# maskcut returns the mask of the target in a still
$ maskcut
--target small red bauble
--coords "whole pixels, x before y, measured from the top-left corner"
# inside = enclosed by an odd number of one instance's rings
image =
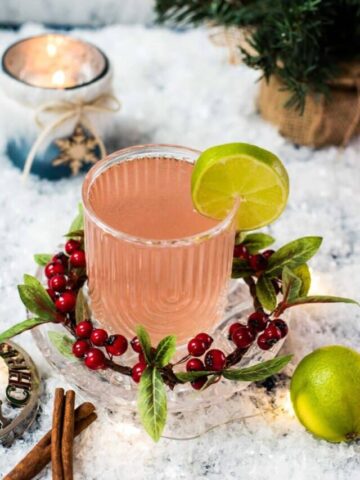
[[[146,363],[138,362],[140,363],[135,364],[132,369],[132,379],[137,383],[139,383],[141,378],[142,373],[143,373],[147,366]]]
[[[213,338],[209,335],[207,333],[203,333],[203,332],[196,335],[195,339],[197,339],[203,342],[207,350],[213,343]]]
[[[202,371],[206,368],[205,367],[203,363],[200,359],[196,358],[190,358],[186,364],[186,369],[188,372],[195,371]]]
[[[80,246],[80,242],[76,241],[78,240],[71,239],[67,241],[65,245],[65,250],[68,255],[70,255],[77,250],[79,250]]]
[[[237,322],[235,323],[233,323],[229,328],[229,338],[230,340],[237,329],[243,327],[243,325],[241,323]]]
[[[280,330],[281,334],[281,338],[285,338],[288,333],[288,327],[286,323],[286,322],[281,319],[274,319],[272,323]]]
[[[252,313],[248,318],[247,324],[250,329],[257,333],[263,331],[266,327],[268,320],[268,316],[265,312],[259,311],[255,311],[257,312]]]
[[[95,329],[91,331],[90,339],[93,345],[100,346],[104,346],[105,343],[108,338],[108,336],[107,332],[103,329]]]
[[[269,342],[268,341],[264,333],[258,336],[257,343],[260,349],[265,350],[269,350],[272,346],[273,345]]]
[[[55,304],[56,308],[61,312],[64,313],[68,313],[75,309],[76,301],[76,294],[70,291],[65,291],[56,299]]]
[[[205,365],[206,369],[215,371],[219,371],[223,369],[225,366],[226,362],[226,358],[224,354],[221,350],[216,349],[212,349],[207,352],[205,356]]]
[[[78,338],[83,338],[87,339],[90,338],[93,328],[92,322],[90,320],[86,320],[77,324],[75,328],[75,333]]]
[[[53,262],[58,262],[62,263],[65,268],[69,267],[68,266],[68,261],[69,259],[67,255],[63,252],[58,252],[60,253],[55,254],[52,259]]]
[[[252,270],[256,271],[256,272],[265,270],[267,266],[267,259],[261,254],[257,254],[255,255],[250,255],[249,258],[249,263]]]
[[[188,350],[189,354],[193,356],[198,357],[202,356],[205,352],[206,351],[206,347],[203,341],[196,338],[192,338],[188,343]]]
[[[205,376],[192,381],[191,384],[192,388],[196,390],[201,390],[207,381],[207,377]]]
[[[233,256],[236,258],[240,258],[246,260],[248,259],[249,255],[247,248],[242,244],[239,244],[234,246],[234,251]]]
[[[85,252],[82,250],[77,250],[71,255],[70,260],[70,262],[73,267],[80,268],[85,268],[86,264],[86,259]]]
[[[49,288],[56,292],[62,292],[66,289],[67,283],[67,279],[65,275],[57,274],[53,276],[48,280],[48,282]]]
[[[100,349],[96,348],[90,348],[85,355],[85,364],[88,368],[93,370],[102,369],[106,367],[105,357],[103,352]]]
[[[140,342],[137,336],[133,338],[130,343],[132,348],[136,353],[140,353],[142,350]]]
[[[263,252],[262,253],[263,257],[268,260],[275,252],[274,250],[269,249]]]
[[[53,276],[57,274],[64,274],[65,272],[65,268],[63,264],[59,261],[55,261],[57,262],[51,262],[46,265],[44,271],[47,278],[51,278]]]
[[[111,355],[115,356],[119,356],[125,353],[128,347],[128,343],[126,338],[122,335],[117,334],[115,335],[111,335],[106,342],[106,351]]]
[[[85,340],[77,340],[73,345],[72,347],[72,351],[75,357],[76,356],[78,358],[82,358],[90,348],[89,343]]]
[[[247,348],[252,344],[255,339],[255,335],[251,329],[249,327],[245,326],[241,326],[233,333],[232,340],[238,348]]]
[[[264,334],[266,338],[268,343],[272,344],[272,345],[282,338],[282,334],[280,329],[272,322],[265,329],[263,334]]]

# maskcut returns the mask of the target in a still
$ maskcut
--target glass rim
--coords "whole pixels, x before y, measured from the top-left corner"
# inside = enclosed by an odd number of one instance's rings
[[[94,223],[104,231],[114,237],[130,243],[146,246],[174,247],[194,244],[216,236],[225,231],[233,222],[239,205],[239,201],[235,200],[234,205],[225,218],[219,221],[215,226],[192,235],[170,239],[152,239],[134,235],[114,228],[102,220],[95,212],[90,203],[89,194],[96,179],[107,170],[114,165],[123,161],[130,161],[140,158],[148,158],[153,156],[174,158],[178,160],[194,163],[195,159],[199,156],[201,152],[195,149],[171,144],[144,144],[129,147],[118,150],[99,161],[92,167],[86,175],[82,188],[82,200],[84,212],[90,219]]]

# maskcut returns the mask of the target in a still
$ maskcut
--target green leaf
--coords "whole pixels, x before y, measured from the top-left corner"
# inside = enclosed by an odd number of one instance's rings
[[[282,274],[282,278],[283,286],[282,284],[284,299],[284,301],[289,302],[299,297],[302,285],[302,280],[293,273],[288,267],[284,267]]]
[[[139,340],[147,363],[149,364],[152,362],[153,358],[153,354],[151,348],[151,341],[150,337],[148,333],[143,326],[139,325],[136,329],[136,333]]]
[[[204,376],[205,376],[217,374],[220,372],[210,371],[194,371],[190,372],[176,372],[175,374],[179,381],[180,381],[184,383],[195,380]]]
[[[258,253],[261,250],[271,245],[275,242],[275,239],[271,236],[267,234],[263,233],[253,233],[246,235],[242,242],[246,247],[249,253],[252,254]]]
[[[26,320],[17,324],[16,324],[0,334],[0,343],[1,343],[14,337],[24,332],[44,323],[48,323],[41,318],[32,318],[27,320]]]
[[[141,421],[145,429],[156,443],[160,438],[166,422],[167,414],[167,402],[165,386],[160,373],[156,368],[148,366],[141,377],[138,394],[138,407]]]
[[[288,364],[292,357],[292,355],[287,355],[285,356],[277,357],[271,360],[266,361],[255,365],[250,367],[239,369],[227,369],[222,372],[224,377],[230,380],[243,381],[247,381],[251,382],[264,380],[268,377],[277,373],[281,370]]]
[[[36,254],[34,255],[34,259],[37,265],[42,266],[46,266],[51,260],[53,256],[52,254],[47,254],[41,253],[43,254]]]
[[[155,364],[160,367],[163,367],[168,364],[175,353],[176,349],[176,336],[167,336],[160,341],[157,347],[155,354]]]
[[[311,285],[311,275],[310,270],[307,264],[306,263],[301,265],[292,269],[292,270],[295,275],[301,279],[302,283],[299,294],[302,297],[307,295],[310,289]]]
[[[34,313],[45,320],[54,320],[56,312],[55,306],[50,297],[43,286],[35,277],[25,274],[24,277],[24,281],[25,285],[19,285],[18,289],[21,300],[28,310]]]
[[[264,275],[262,275],[258,280],[256,286],[256,295],[263,308],[269,311],[274,310],[277,304],[277,298],[275,290],[271,280]]]
[[[84,236],[84,231],[82,230],[72,230],[65,234],[64,237],[69,238],[76,238],[74,239],[83,238]]]
[[[88,303],[82,289],[81,288],[78,292],[76,300],[75,315],[76,323],[80,323],[81,321],[90,319],[91,318],[91,314]]]
[[[84,230],[84,220],[83,207],[82,203],[79,203],[78,206],[78,213],[77,215],[71,224],[70,229],[69,227],[69,232],[79,231],[80,230]]]
[[[285,245],[278,250],[270,257],[266,274],[273,276],[279,275],[286,266],[292,269],[306,262],[313,257],[318,250],[322,242],[322,237],[302,237]]]
[[[250,276],[253,272],[249,266],[248,262],[242,259],[236,258],[233,259],[232,272],[232,278],[244,278]]]
[[[74,341],[74,340],[67,336],[59,332],[53,331],[49,331],[48,336],[50,340],[54,347],[58,350],[60,354],[69,359],[74,360],[74,356],[72,352],[72,348]]]
[[[321,295],[316,295],[318,296],[310,296],[297,298],[297,299],[288,304],[288,308],[289,307],[306,304],[323,303],[343,303],[360,305],[357,301],[345,297],[341,297]]]

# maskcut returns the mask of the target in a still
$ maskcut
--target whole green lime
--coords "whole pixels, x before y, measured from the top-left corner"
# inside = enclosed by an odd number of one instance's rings
[[[304,357],[297,367],[292,378],[290,389],[292,403],[296,414],[300,422],[311,432],[316,436],[331,442],[350,441],[360,436],[360,354],[349,348],[334,345],[321,348]]]

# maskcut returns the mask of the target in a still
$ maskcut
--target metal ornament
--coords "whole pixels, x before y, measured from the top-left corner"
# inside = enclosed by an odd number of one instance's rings
[[[0,443],[6,446],[10,446],[14,440],[23,434],[25,430],[29,428],[35,418],[38,407],[40,384],[40,378],[36,367],[33,361],[25,351],[13,342],[5,342],[0,344],[0,356],[5,362],[8,368],[8,384],[5,388],[6,402],[0,402]]]

